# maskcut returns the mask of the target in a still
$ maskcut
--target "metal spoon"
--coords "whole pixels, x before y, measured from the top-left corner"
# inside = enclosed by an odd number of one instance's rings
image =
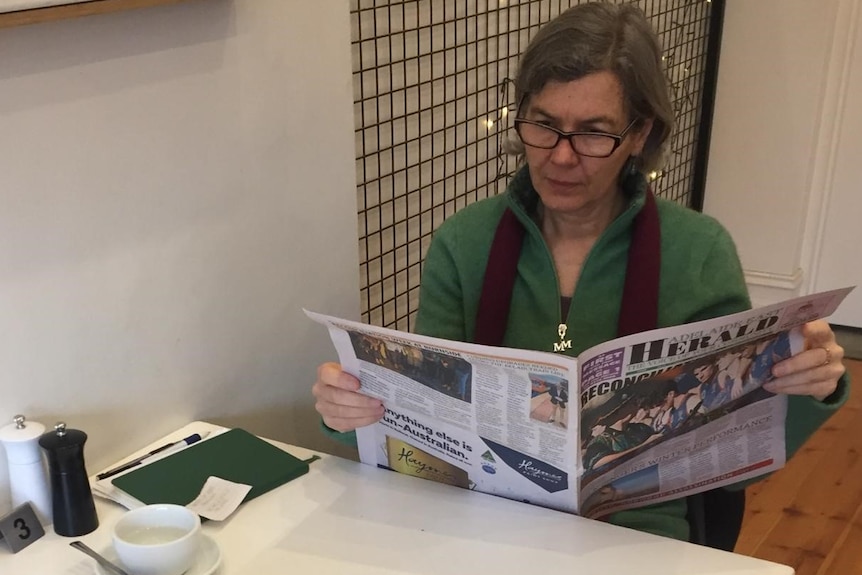
[[[113,563],[91,548],[82,542],[80,541],[72,541],[70,545],[94,559],[103,567],[108,570],[108,571],[117,575],[128,575],[128,573]]]

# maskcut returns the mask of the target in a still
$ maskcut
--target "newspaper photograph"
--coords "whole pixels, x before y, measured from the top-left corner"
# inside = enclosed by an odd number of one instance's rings
[[[385,413],[379,422],[356,430],[361,462],[419,477],[590,517],[602,517],[614,512],[673,499],[749,479],[778,469],[785,464],[784,427],[787,397],[764,390],[774,364],[803,351],[804,341],[798,328],[807,321],[831,315],[853,287],[803,297],[724,317],[636,334],[602,343],[573,358],[562,354],[468,344],[382,328],[305,311],[309,317],[327,327],[344,370],[360,379],[361,392],[384,401]]]

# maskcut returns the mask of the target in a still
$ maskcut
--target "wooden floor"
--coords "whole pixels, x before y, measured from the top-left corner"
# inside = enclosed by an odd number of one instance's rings
[[[747,511],[736,552],[789,565],[796,569],[797,575],[845,575],[862,574],[862,388],[862,361],[847,360],[846,364],[851,373],[854,391],[848,403],[840,410],[813,436],[784,468],[766,480],[748,489]]]

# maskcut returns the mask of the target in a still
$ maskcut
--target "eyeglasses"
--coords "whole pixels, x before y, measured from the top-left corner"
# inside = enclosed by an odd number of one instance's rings
[[[588,157],[603,158],[610,157],[620,145],[629,131],[634,126],[636,119],[632,120],[620,134],[585,131],[564,132],[546,124],[519,118],[514,120],[516,131],[524,144],[528,146],[544,149],[554,149],[563,138],[567,139],[575,152],[579,155]]]

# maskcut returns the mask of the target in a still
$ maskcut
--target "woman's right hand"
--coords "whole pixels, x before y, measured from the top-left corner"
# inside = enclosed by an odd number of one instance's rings
[[[315,407],[322,417],[325,424],[335,431],[345,432],[377,422],[384,415],[384,408],[381,401],[359,393],[360,383],[357,378],[343,371],[339,363],[328,362],[318,366],[318,377],[312,388],[312,392],[316,399]]]

